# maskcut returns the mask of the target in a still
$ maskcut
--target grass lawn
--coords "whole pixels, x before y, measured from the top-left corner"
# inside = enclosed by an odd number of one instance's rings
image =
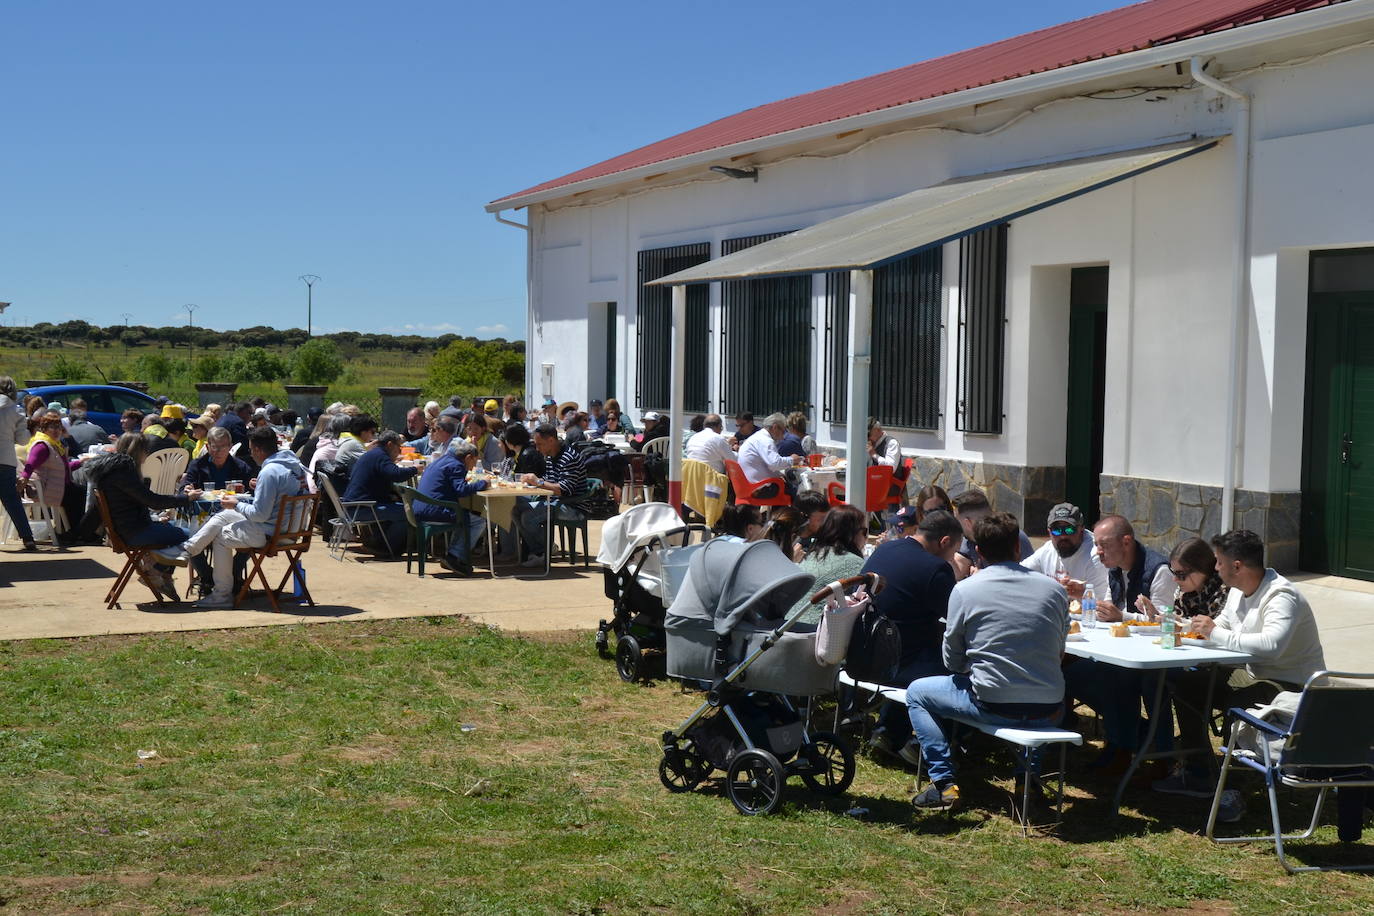
[[[591,651],[589,634],[515,639],[450,617],[165,635],[0,643],[0,913],[645,913],[727,914],[1173,911],[1195,913],[1367,913],[1374,909],[1374,879],[1336,873],[1287,878],[1263,848],[1217,848],[1195,833],[1204,815],[1201,803],[1133,793],[1145,809],[1108,821],[1104,787],[1076,781],[1061,829],[1025,840],[1005,812],[1010,767],[1002,754],[971,755],[961,780],[971,807],[953,817],[910,817],[908,773],[863,760],[847,798],[825,799],[790,781],[783,810],[767,818],[742,818],[713,786],[671,795],[657,781],[657,734],[680,721],[698,700],[671,685],[627,686]],[[870,809],[863,820],[845,815],[854,804]]]

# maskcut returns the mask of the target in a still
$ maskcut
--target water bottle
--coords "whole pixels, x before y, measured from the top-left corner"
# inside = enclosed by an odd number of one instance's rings
[[[475,474],[479,477],[485,475],[486,471],[485,466],[483,461],[479,459],[476,463],[474,469]]]
[[[1090,582],[1085,587],[1081,605],[1082,612],[1080,621],[1082,630],[1094,629],[1097,624],[1097,603],[1093,586]]]
[[[1161,604],[1158,608],[1160,624],[1160,645],[1162,649],[1172,649],[1176,648],[1175,623],[1171,607]]]

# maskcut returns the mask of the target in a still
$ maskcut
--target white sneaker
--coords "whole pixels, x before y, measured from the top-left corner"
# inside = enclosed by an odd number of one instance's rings
[[[189,556],[180,545],[158,548],[151,551],[156,559],[155,561],[181,567],[188,566]]]
[[[234,607],[234,602],[232,596],[221,596],[212,594],[202,598],[195,602],[192,606],[197,609],[230,609]]]
[[[545,565],[545,556],[532,554],[519,565],[525,568],[537,568]]]

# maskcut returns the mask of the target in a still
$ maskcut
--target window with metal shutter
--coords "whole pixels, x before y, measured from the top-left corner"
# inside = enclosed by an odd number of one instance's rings
[[[727,416],[747,410],[760,417],[776,411],[786,413],[797,409],[810,415],[810,385],[812,356],[811,275],[730,281],[722,282],[722,331],[720,371],[720,411]],[[722,241],[722,255],[728,255],[789,233],[775,233]]]
[[[942,304],[942,249],[936,248],[914,254],[874,270],[870,413],[887,427],[916,429],[938,429],[940,422],[940,387],[943,339]],[[849,272],[835,272],[826,275],[826,368],[822,417],[832,423],[846,423],[848,402]]]
[[[999,224],[960,239],[960,289],[958,370],[959,392],[956,427],[960,431],[984,434],[1000,434],[1003,428],[1004,346],[1006,315],[1006,269],[1008,224]]]
[[[637,348],[636,375],[636,402],[641,410],[667,410],[670,402],[672,316],[671,311],[671,287],[646,287],[649,282],[710,260],[710,243],[686,245],[639,251],[638,272],[639,287],[636,328]],[[708,409],[708,368],[710,341],[709,312],[709,287],[706,283],[687,286],[687,316],[685,409],[700,412]]]

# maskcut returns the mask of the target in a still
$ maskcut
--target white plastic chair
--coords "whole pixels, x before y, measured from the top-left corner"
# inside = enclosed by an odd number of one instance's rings
[[[183,448],[178,446],[171,448],[163,448],[147,456],[141,466],[141,474],[149,480],[150,490],[160,495],[176,495],[179,482],[184,475],[189,461],[189,453]]]
[[[66,531],[69,525],[65,511],[61,506],[47,503],[44,498],[40,479],[36,475],[28,481],[35,494],[31,497],[25,495],[22,500],[31,528],[39,521],[47,525],[48,537],[54,548],[58,547],[58,535]],[[8,513],[0,513],[3,523],[0,527],[0,543],[7,543],[10,537],[17,535]]]
[[[642,445],[642,452],[647,455],[650,454],[658,454],[666,458],[670,444],[670,438],[666,436],[648,441]]]

